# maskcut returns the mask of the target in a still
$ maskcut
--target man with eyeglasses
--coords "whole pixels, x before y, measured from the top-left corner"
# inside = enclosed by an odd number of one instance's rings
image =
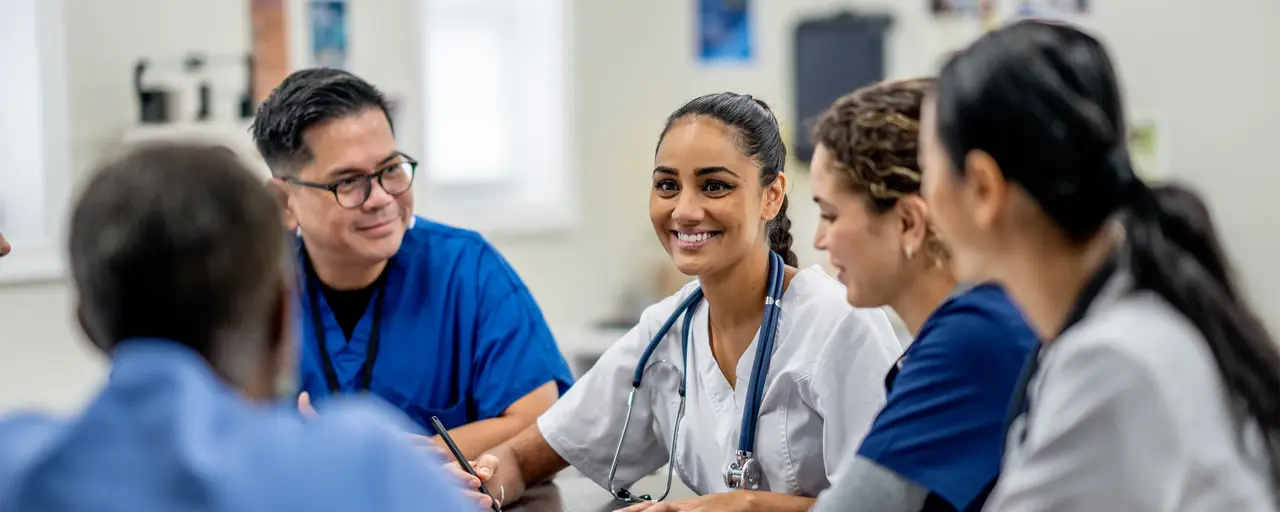
[[[412,185],[418,163],[398,149],[385,97],[368,82],[341,70],[321,68],[298,71],[286,78],[261,105],[252,128],[253,137],[273,176],[269,184],[283,205],[284,224],[298,235],[297,259],[301,273],[301,410],[323,414],[323,399],[334,394],[370,392],[404,411],[424,432],[434,436],[429,419],[437,415],[465,454],[473,458],[531,425],[571,385],[571,375],[539,309],[521,280],[495,249],[478,234],[414,217]],[[438,438],[421,438],[438,444]]]

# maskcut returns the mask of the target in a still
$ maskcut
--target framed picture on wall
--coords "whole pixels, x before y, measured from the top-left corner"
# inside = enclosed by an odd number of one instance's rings
[[[699,0],[697,18],[698,59],[702,64],[717,64],[728,63],[743,64],[748,63],[754,58],[751,24],[751,0]]]
[[[347,65],[348,40],[347,11],[346,0],[311,0],[309,7],[309,19],[311,30],[311,57],[314,66],[345,69]]]
[[[1077,15],[1086,14],[1089,12],[1091,0],[1023,0],[1018,9],[1019,14],[1023,16],[1030,16],[1043,15],[1047,16],[1060,15]]]
[[[930,0],[930,7],[933,12],[940,15],[953,14],[963,14],[968,15],[989,13],[994,11],[996,7],[996,0]]]

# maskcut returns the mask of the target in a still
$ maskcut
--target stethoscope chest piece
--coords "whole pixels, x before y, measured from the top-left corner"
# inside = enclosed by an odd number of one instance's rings
[[[780,300],[784,289],[785,263],[778,254],[770,252],[768,287],[766,291],[765,313],[762,319],[752,375],[743,414],[738,446],[734,459],[725,469],[724,480],[730,489],[759,490],[762,484],[762,469],[754,456],[757,421],[773,351],[781,308]],[[649,359],[675,323],[683,317],[683,327],[680,334],[681,343],[682,373],[678,393],[679,405],[673,427],[668,462],[666,491],[655,501],[663,501],[669,493],[674,469],[678,463],[676,458],[681,422],[685,412],[686,383],[688,379],[688,350],[693,312],[703,297],[700,287],[682,301],[652,338],[637,363],[627,404],[626,414],[608,474],[609,489],[615,498],[632,503],[649,500],[647,496],[637,497],[625,488],[615,485],[621,455],[644,373]]]
[[[737,451],[735,455],[735,459],[726,469],[724,476],[726,485],[731,489],[752,490],[759,490],[761,486],[762,471],[758,462],[749,452]]]

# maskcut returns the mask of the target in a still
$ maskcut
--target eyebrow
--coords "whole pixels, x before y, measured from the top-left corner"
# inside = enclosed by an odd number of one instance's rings
[[[347,175],[358,174],[364,174],[365,170],[357,168],[339,168],[330,171],[325,175],[327,179],[336,179]],[[399,150],[395,150],[376,164],[375,167],[381,166],[394,159],[403,155]]]
[[[720,173],[726,173],[733,176],[733,177],[741,179],[738,174],[723,166],[712,166],[694,169],[694,176],[702,176]],[[677,175],[678,173],[674,168],[663,166],[655,167],[654,173],[656,174]]]

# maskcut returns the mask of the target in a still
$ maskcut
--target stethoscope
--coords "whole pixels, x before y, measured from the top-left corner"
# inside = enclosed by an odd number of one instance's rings
[[[730,489],[759,490],[762,480],[762,470],[754,452],[758,416],[775,341],[777,326],[781,311],[780,300],[782,292],[785,265],[781,257],[770,250],[769,277],[764,310],[755,358],[742,419],[739,442],[735,457],[727,466],[724,473],[724,481]],[[648,344],[636,366],[631,390],[628,397],[626,417],[609,472],[609,490],[617,500],[632,503],[652,500],[648,495],[636,496],[624,487],[615,487],[614,483],[620,457],[644,372],[650,358],[676,321],[683,315],[681,336],[682,376],[678,390],[679,402],[669,454],[665,493],[655,501],[664,501],[671,489],[680,424],[685,412],[687,373],[688,369],[687,358],[692,314],[704,296],[699,287],[676,308]]]

